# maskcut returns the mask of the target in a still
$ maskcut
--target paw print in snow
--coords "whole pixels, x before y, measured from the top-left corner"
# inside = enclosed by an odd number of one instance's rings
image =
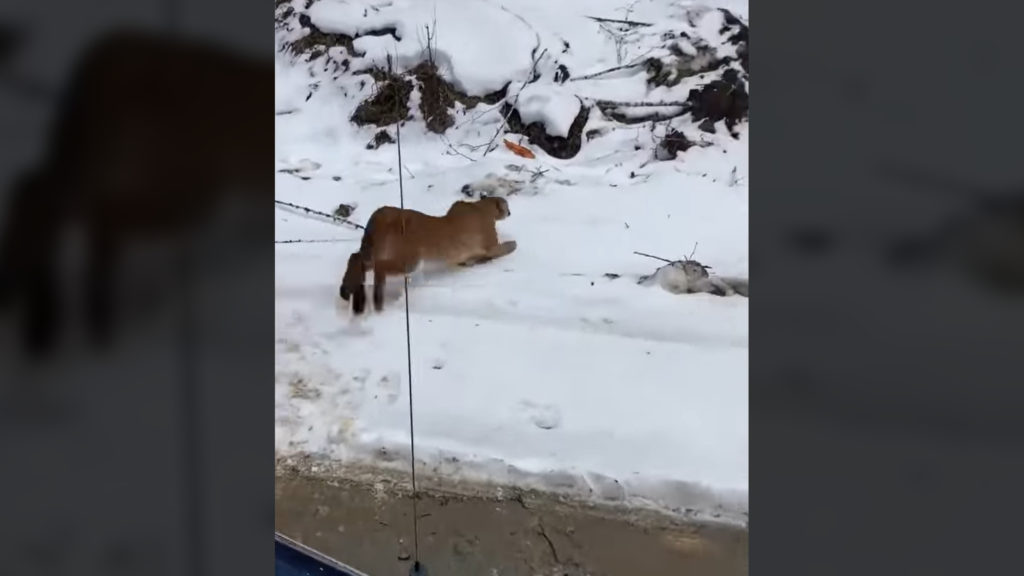
[[[377,387],[388,404],[393,404],[400,398],[402,378],[398,372],[391,372],[381,377],[377,384]]]
[[[548,430],[559,427],[561,423],[561,413],[557,406],[549,404],[539,404],[528,400],[524,400],[519,403],[520,408],[531,423],[541,429]]]

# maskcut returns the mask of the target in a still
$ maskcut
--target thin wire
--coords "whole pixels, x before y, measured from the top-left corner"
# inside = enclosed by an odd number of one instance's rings
[[[361,230],[365,230],[364,226],[342,217],[317,210],[312,209],[307,207],[275,199],[275,204],[302,211],[306,213],[327,218],[337,223],[345,224]]]
[[[328,239],[299,239],[279,240],[275,240],[275,244],[311,243],[326,243],[349,242],[358,242],[359,238],[332,238]]]
[[[414,569],[419,568],[418,525],[416,470],[414,429],[414,410],[411,353],[411,339],[408,286],[408,274],[404,274],[403,279],[405,310],[407,365],[409,405],[410,456],[412,491],[413,548]],[[398,169],[400,200],[400,208],[404,211],[404,192],[401,147],[401,118],[396,123],[396,143],[399,165]],[[402,222],[402,233],[404,238],[406,232],[406,219],[403,211]]]

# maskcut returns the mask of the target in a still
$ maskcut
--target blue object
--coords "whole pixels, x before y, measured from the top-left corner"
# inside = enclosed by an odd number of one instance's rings
[[[367,575],[320,553],[279,533],[275,532],[275,576],[366,576]]]

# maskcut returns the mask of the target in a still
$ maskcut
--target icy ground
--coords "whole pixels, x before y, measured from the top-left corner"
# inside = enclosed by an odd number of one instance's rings
[[[611,122],[592,109],[585,130],[604,129],[569,160],[554,159],[520,135],[502,135],[533,150],[536,159],[519,158],[503,145],[482,156],[502,119],[495,106],[457,107],[454,126],[442,136],[426,131],[413,93],[412,116],[401,132],[406,207],[437,215],[462,196],[462,186],[493,174],[529,185],[508,197],[512,216],[498,225],[501,237],[518,241],[516,253],[475,268],[414,276],[409,292],[417,454],[434,473],[572,491],[601,498],[740,518],[747,508],[748,299],[704,294],[677,295],[635,283],[662,263],[633,254],[634,250],[675,259],[691,254],[723,276],[747,276],[748,126],[742,123],[734,140],[721,124],[716,135],[699,133],[684,119],[672,125],[709,146],[691,148],[672,161],[651,161],[657,136],[649,123],[628,125]],[[355,321],[337,293],[348,255],[357,249],[361,232],[278,207],[277,240],[333,240],[332,242],[277,244],[276,450],[279,456],[308,455],[337,462],[403,467],[409,440],[404,308],[400,278],[390,282],[385,310]],[[366,147],[379,127],[358,127],[348,119],[373,88],[367,77],[339,74],[328,63],[345,55],[333,49],[307,63],[282,50],[277,60],[277,199],[330,213],[341,203],[356,206],[350,219],[363,224],[377,206],[399,204],[396,146]],[[530,73],[530,53],[538,41],[579,77],[641,56],[650,47],[618,44],[586,15],[625,19],[625,0],[582,2],[524,0],[506,6],[487,0],[436,0],[436,53],[443,75],[464,92],[482,94],[511,81],[509,101]],[[422,55],[423,25],[435,26],[434,2],[320,0],[310,6],[298,0],[291,5],[325,31],[356,35],[388,25],[401,37],[366,35],[354,41],[364,55],[349,64],[382,63],[389,51],[406,70]],[[552,83],[553,60],[521,100],[523,119],[549,118],[549,133],[563,132],[580,106],[566,106],[566,90],[584,98],[666,100],[684,98],[692,83],[646,91],[642,70],[561,85]],[[628,18],[675,27],[692,3],[660,1],[634,2]],[[714,36],[716,13],[695,22],[698,33]],[[746,1],[712,2],[747,18]],[[295,28],[279,30],[279,44],[296,37]]]

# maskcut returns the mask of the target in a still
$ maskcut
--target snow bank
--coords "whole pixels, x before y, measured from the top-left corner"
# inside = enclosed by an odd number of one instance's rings
[[[519,92],[516,104],[516,108],[524,124],[539,122],[543,124],[548,135],[566,138],[569,134],[570,127],[581,109],[582,105],[575,93],[566,87],[554,84],[536,83],[527,85]]]
[[[397,55],[398,66],[406,70],[425,60],[428,54],[427,31],[429,26],[434,43],[434,56],[443,77],[467,95],[480,96],[500,90],[512,79],[524,79],[531,70],[531,52],[537,43],[535,35],[526,24],[496,5],[478,0],[447,0],[434,3],[422,0],[397,0],[390,2],[319,0],[308,11],[312,23],[325,32],[345,34],[356,38],[353,45],[372,64],[385,68],[388,54]],[[395,34],[372,35],[389,29],[393,29]]]

